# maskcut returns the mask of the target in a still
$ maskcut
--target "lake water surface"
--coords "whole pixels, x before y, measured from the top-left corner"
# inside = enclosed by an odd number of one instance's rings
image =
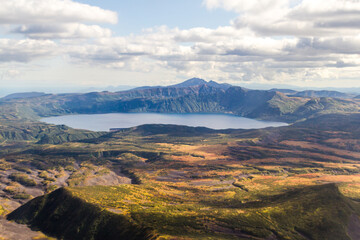
[[[171,124],[193,126],[200,126],[215,129],[226,129],[231,128],[240,129],[255,129],[269,127],[287,126],[287,123],[262,121],[241,117],[225,114],[181,114],[147,113],[111,113],[107,114],[91,114],[69,115],[44,118],[41,121],[52,124],[58,124],[56,125],[64,124],[73,128],[84,129],[96,131],[109,131],[110,128],[127,128],[145,124]]]

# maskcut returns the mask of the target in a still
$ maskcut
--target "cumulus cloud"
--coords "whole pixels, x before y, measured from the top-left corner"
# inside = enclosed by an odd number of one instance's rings
[[[6,39],[0,39],[0,62],[28,62],[40,58],[53,56],[58,54],[58,47],[56,43],[52,41],[48,40],[36,40],[26,39],[22,40]]]
[[[248,12],[256,13],[268,11],[273,11],[271,10],[277,9],[284,8],[288,6],[289,2],[288,0],[256,0],[252,1],[244,0],[206,0],[202,2],[207,8],[212,9],[219,8],[223,8],[229,11],[234,11],[239,13]]]
[[[110,30],[93,24],[94,23],[108,23],[113,24],[117,23],[117,14],[112,11],[102,9],[97,7],[75,2],[70,0],[7,0],[1,2],[0,15],[0,24],[15,25],[14,29],[10,32],[15,33],[24,34],[26,37],[33,38],[54,39],[59,38],[91,38],[108,37],[112,34]]]
[[[88,22],[101,23],[110,23],[115,24],[117,21],[117,14],[112,11],[102,9],[98,7],[80,3],[69,0],[7,0],[1,1],[0,16],[0,24],[15,24],[58,23]]]
[[[246,81],[251,79],[259,81],[287,79],[294,79],[294,75],[300,79],[320,77],[312,69],[324,73],[320,76],[328,77],[337,75],[330,72],[339,72],[335,69],[347,68],[359,66],[359,62],[354,60],[360,52],[360,37],[334,37],[274,38],[267,36],[257,36],[231,26],[214,29],[196,28],[185,30],[162,28],[151,29],[140,35],[113,38],[103,38],[82,46],[70,46],[68,50],[70,57],[78,63],[93,65],[98,64],[111,68],[130,69],[134,71],[141,71],[152,61],[151,67],[146,69],[149,71],[161,68],[175,70],[183,75],[201,75],[213,79],[222,79],[226,76]],[[301,70],[307,72],[307,74],[301,74]],[[320,70],[328,67],[327,71]]]
[[[336,36],[340,32],[344,35],[353,35],[355,29],[359,34],[360,26],[360,2],[357,0],[305,0],[301,1],[287,0],[257,0],[253,1],[239,0],[235,1],[227,0],[203,0],[204,5],[210,9],[217,8],[223,8],[230,11],[234,11],[240,14],[238,18],[234,21],[234,25],[238,28],[248,28],[261,35],[274,36],[300,36],[304,37],[309,36]]]
[[[25,35],[30,38],[43,39],[51,39],[58,38],[56,39],[69,38],[97,38],[110,37],[112,33],[110,29],[103,28],[97,25],[88,25],[77,23],[70,23],[68,24],[61,24],[51,25],[47,24],[27,25],[22,25],[16,28],[11,32],[16,33],[20,33]]]
[[[198,28],[183,30],[163,27],[145,30],[142,34],[123,37],[107,37],[96,39],[92,42],[84,42],[80,45],[76,39],[63,41],[56,47],[44,47],[45,40],[31,40],[33,45],[38,44],[43,47],[26,47],[28,51],[3,57],[12,61],[27,61],[43,56],[54,54],[63,54],[69,56],[72,63],[86,65],[90,67],[97,66],[138,72],[171,71],[175,71],[183,76],[199,75],[211,79],[223,79],[230,78],[245,81],[281,81],[285,79],[314,79],[320,76],[328,78],[341,75],[339,69],[359,67],[360,63],[357,59],[360,52],[360,37],[334,37],[274,38],[266,36],[258,36],[250,34],[231,26],[214,29]],[[25,54],[26,58],[19,58],[21,54]],[[16,42],[6,44],[9,45],[20,44]],[[62,49],[54,53],[53,49]],[[55,43],[50,41],[50,45]],[[34,50],[34,54],[29,53]]]
[[[280,79],[299,80],[324,78],[325,79],[354,76],[355,69],[360,69],[359,59],[360,35],[360,0],[256,0],[252,1],[242,0],[204,0],[203,4],[209,9],[221,8],[238,13],[238,17],[232,21],[231,25],[214,29],[197,28],[174,32],[174,41],[181,43],[192,43],[192,51],[191,60],[205,63],[209,61],[216,63],[216,68],[227,76],[244,80],[251,80],[262,81],[269,80],[280,81]]]
[[[67,56],[72,63],[85,65],[89,67],[98,66],[104,68],[123,69],[136,72],[173,71],[182,76],[200,76],[213,80],[230,79],[237,81],[307,81],[321,78],[326,79],[350,78],[355,76],[356,70],[360,70],[360,18],[360,2],[356,0],[319,0],[315,1],[305,0],[203,0],[204,5],[209,9],[220,8],[239,13],[238,17],[230,24],[213,29],[202,27],[187,29],[169,28],[164,26],[147,29],[139,34],[112,38],[110,30],[90,23],[113,23],[116,17],[105,10],[67,0],[37,0],[41,3],[54,2],[55,8],[48,10],[49,14],[43,16],[31,7],[35,0],[21,1],[8,0],[13,4],[18,1],[27,7],[24,19],[31,15],[35,18],[28,22],[17,20],[0,12],[0,22],[16,24],[12,32],[24,35],[32,39],[19,40],[0,39],[0,61],[12,61],[25,62],[42,57],[56,55]],[[64,10],[68,6],[75,6],[72,10]],[[62,39],[56,43],[48,39]],[[91,40],[82,41],[78,38]]]

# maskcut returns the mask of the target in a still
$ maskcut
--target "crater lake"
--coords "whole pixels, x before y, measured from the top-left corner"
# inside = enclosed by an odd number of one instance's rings
[[[195,127],[200,126],[215,129],[227,129],[231,128],[236,129],[253,129],[284,126],[289,124],[278,122],[263,121],[225,114],[201,114],[203,113],[195,114],[191,113],[187,114],[157,113],[109,113],[107,114],[88,114],[68,115],[52,117],[42,118],[41,121],[51,124],[59,125],[63,124],[76,129],[85,129],[95,131],[109,131],[110,128],[127,128],[147,124],[168,124],[183,125]]]

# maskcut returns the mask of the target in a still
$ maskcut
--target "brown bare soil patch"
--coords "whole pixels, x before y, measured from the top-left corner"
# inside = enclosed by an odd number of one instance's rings
[[[43,233],[33,231],[25,225],[23,225],[8,221],[0,216],[0,239],[13,240],[31,240],[35,239],[39,240],[52,239],[54,238],[50,238],[46,237]]]
[[[354,214],[350,217],[350,218],[348,226],[348,234],[352,240],[355,240],[360,239],[360,220],[358,216]]]

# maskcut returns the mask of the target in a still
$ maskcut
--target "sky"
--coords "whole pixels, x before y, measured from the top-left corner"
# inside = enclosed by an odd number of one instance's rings
[[[13,89],[67,91],[95,88],[100,89],[110,86],[170,85],[194,77],[237,85],[280,86],[292,86],[306,88],[360,88],[360,0],[354,0],[153,0],[16,0],[0,0],[0,89]]]

